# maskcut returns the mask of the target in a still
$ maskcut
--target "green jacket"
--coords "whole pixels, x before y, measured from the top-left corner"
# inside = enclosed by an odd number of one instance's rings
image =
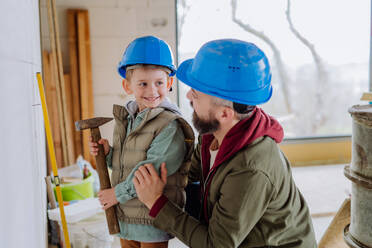
[[[176,236],[187,245],[194,248],[201,247],[295,247],[311,248],[316,247],[316,243],[308,208],[301,194],[295,185],[292,177],[289,163],[273,139],[267,136],[258,138],[221,164],[217,169],[211,181],[205,209],[209,223],[205,222],[203,216],[201,222],[191,217],[169,201],[162,207],[156,216],[154,224],[155,226]],[[189,179],[193,181],[203,180],[201,163],[201,143],[200,141],[193,155]]]

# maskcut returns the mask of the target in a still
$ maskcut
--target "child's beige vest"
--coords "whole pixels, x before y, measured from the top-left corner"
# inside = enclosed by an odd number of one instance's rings
[[[113,114],[115,118],[115,125],[113,139],[112,177],[112,187],[125,180],[130,173],[139,162],[146,159],[146,153],[155,137],[173,120],[177,120],[182,128],[185,137],[186,149],[186,155],[183,159],[183,163],[177,172],[168,177],[166,186],[164,192],[168,199],[177,204],[182,208],[185,204],[185,194],[184,189],[187,184],[187,177],[190,166],[190,160],[194,145],[194,135],[192,129],[184,119],[176,114],[163,108],[154,108],[147,112],[141,124],[126,137],[126,134],[128,122],[127,118],[128,114],[127,110],[123,107],[118,105],[114,105]],[[149,211],[146,206],[139,201],[137,197],[128,201],[124,204],[118,204],[116,209],[119,220],[132,224],[152,224],[154,219],[148,215]]]

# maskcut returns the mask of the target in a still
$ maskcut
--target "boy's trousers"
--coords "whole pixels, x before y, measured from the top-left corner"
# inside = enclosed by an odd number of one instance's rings
[[[120,238],[121,247],[124,248],[167,248],[168,246],[168,241],[162,242],[151,243],[145,242],[140,242],[131,240],[121,239]]]

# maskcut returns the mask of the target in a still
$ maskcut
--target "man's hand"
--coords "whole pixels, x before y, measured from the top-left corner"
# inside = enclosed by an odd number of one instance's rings
[[[104,210],[105,210],[118,203],[115,193],[115,189],[113,188],[109,188],[111,189],[107,189],[99,191],[97,195],[98,195],[99,199],[100,202]]]
[[[161,178],[157,173],[152,164],[146,164],[138,168],[138,169],[135,173],[135,177],[133,178],[133,182],[139,199],[143,204],[144,203],[150,210],[156,201],[162,194],[167,181],[167,171],[164,162],[161,165]]]

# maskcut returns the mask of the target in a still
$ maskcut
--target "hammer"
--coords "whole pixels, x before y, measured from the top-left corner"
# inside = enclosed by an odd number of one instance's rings
[[[98,176],[99,174],[100,186],[101,190],[107,189],[111,188],[111,185],[106,163],[103,145],[97,143],[101,138],[99,127],[107,122],[111,121],[113,118],[96,117],[98,118],[94,118],[76,121],[75,124],[76,128],[78,131],[90,128],[92,137],[94,142],[98,144],[98,153],[95,157],[96,161]],[[106,218],[110,234],[115,234],[120,232],[120,230],[115,210],[113,206],[105,210]]]

